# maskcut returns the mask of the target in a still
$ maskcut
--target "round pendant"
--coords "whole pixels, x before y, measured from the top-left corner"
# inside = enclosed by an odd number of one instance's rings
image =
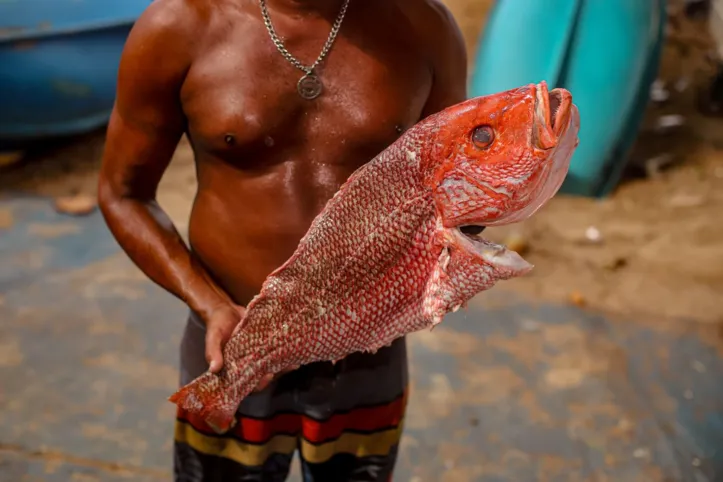
[[[321,82],[317,76],[312,73],[303,76],[297,83],[297,89],[301,97],[305,99],[310,100],[317,98],[321,94],[323,87]]]

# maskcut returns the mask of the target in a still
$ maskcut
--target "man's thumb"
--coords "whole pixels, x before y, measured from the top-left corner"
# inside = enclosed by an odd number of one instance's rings
[[[223,357],[221,347],[221,333],[216,329],[212,329],[207,333],[206,340],[206,359],[209,364],[209,371],[216,373],[223,367]]]

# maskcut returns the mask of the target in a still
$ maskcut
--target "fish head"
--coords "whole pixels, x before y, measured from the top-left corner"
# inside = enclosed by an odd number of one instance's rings
[[[439,221],[444,229],[453,230],[452,238],[464,233],[464,239],[477,235],[486,227],[514,223],[528,218],[556,194],[567,174],[573,153],[578,144],[579,114],[570,94],[565,88],[549,91],[545,81],[492,95],[471,99],[451,107],[427,119],[429,136],[421,166],[425,184],[432,191]],[[522,269],[526,263],[496,245],[486,242],[485,246],[477,246],[490,256],[511,262],[510,267]]]
[[[545,81],[500,93],[468,100],[444,110],[429,120],[432,132],[423,168],[426,175],[425,181],[434,193],[435,203],[446,227],[469,225],[493,226],[513,223],[528,218],[557,193],[568,171],[571,157],[578,142],[579,115],[570,93],[563,89],[548,90]]]

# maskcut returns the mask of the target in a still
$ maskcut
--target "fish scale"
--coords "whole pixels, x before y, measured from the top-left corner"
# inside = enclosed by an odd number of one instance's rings
[[[561,99],[554,118],[545,113],[547,88],[543,83],[462,102],[418,123],[378,156],[352,174],[312,223],[290,259],[266,278],[258,295],[249,303],[241,326],[224,348],[224,368],[217,374],[205,373],[169,398],[181,408],[199,415],[220,434],[233,426],[238,403],[268,376],[309,363],[339,360],[354,352],[374,352],[409,333],[437,325],[448,312],[460,308],[472,297],[502,280],[522,275],[532,268],[515,253],[478,237],[464,235],[453,219],[473,220],[476,225],[503,223],[503,217],[536,210],[555,193],[568,169],[579,124],[578,114],[566,91],[556,90]],[[494,129],[497,138],[487,146],[475,146],[471,132],[482,127]],[[534,145],[540,131],[557,140],[558,149]]]

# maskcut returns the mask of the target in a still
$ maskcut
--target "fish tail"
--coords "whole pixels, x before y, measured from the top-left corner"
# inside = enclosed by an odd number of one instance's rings
[[[251,392],[262,375],[254,370],[246,370],[236,375],[230,383],[218,375],[208,372],[202,375],[180,389],[168,399],[180,408],[202,418],[210,428],[219,434],[225,433],[234,427],[236,423],[236,414],[239,405],[244,397]]]

